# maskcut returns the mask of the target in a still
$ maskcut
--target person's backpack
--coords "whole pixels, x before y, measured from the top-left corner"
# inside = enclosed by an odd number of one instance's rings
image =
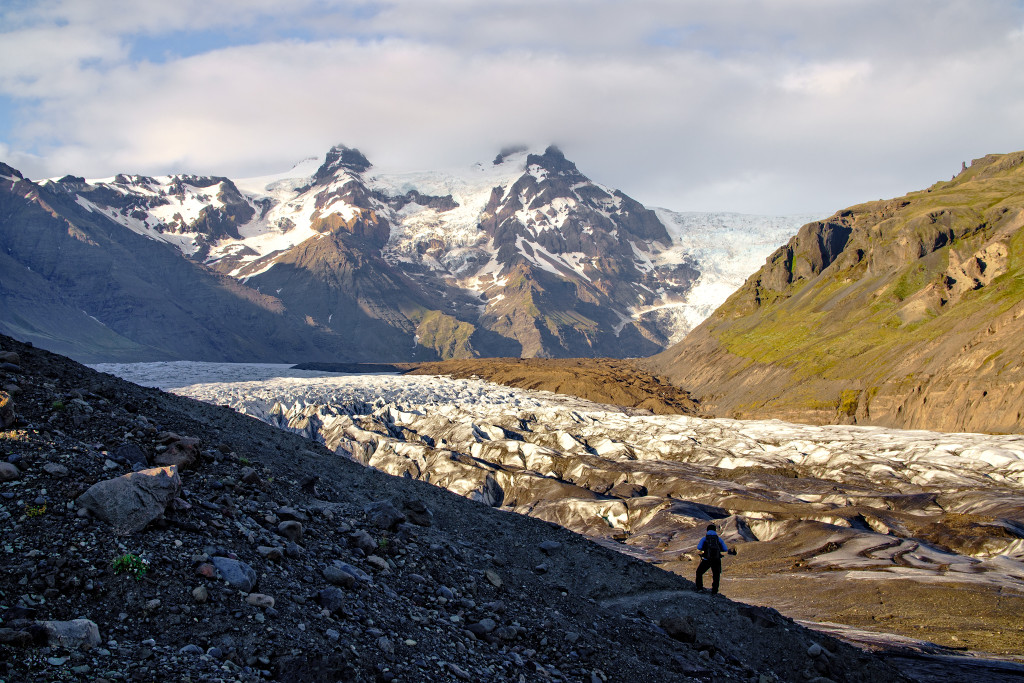
[[[720,542],[717,535],[708,534],[705,537],[702,551],[704,559],[711,561],[717,561],[721,559],[722,552]]]

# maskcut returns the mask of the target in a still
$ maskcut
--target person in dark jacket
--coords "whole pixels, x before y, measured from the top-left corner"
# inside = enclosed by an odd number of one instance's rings
[[[712,572],[712,583],[711,594],[718,594],[722,568],[721,559],[723,554],[735,554],[735,550],[730,550],[725,543],[717,534],[717,530],[715,524],[708,524],[706,534],[698,544],[697,548],[702,558],[696,571],[696,591],[701,593],[704,589],[703,584],[703,577],[709,568]]]

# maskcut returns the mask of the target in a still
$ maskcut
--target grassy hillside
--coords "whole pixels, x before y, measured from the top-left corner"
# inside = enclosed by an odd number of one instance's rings
[[[1024,403],[1024,152],[980,158],[952,180],[896,199],[858,205],[806,226],[779,250],[714,315],[678,345],[652,359],[651,364],[702,399],[703,408],[719,414],[745,417],[771,416],[820,422],[851,422],[952,430],[1019,431]]]

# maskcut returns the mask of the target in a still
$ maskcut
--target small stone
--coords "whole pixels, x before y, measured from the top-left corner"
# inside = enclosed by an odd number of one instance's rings
[[[0,462],[0,482],[13,481],[19,479],[21,474],[18,468],[13,464],[6,462]]]
[[[496,624],[492,619],[486,618],[476,623],[467,625],[466,629],[473,633],[474,635],[479,636],[485,635],[493,632],[496,628]]]
[[[255,571],[250,566],[243,562],[225,557],[213,557],[212,561],[222,577],[226,581],[232,586],[244,592],[251,592],[257,582],[257,576]]]
[[[202,563],[197,567],[196,572],[197,574],[206,578],[215,579],[218,575],[216,567],[210,563]]]
[[[332,586],[323,589],[318,593],[317,598],[318,603],[326,610],[330,613],[333,614],[339,611],[344,607],[345,601],[344,595],[341,590]]]
[[[162,603],[160,599],[151,599],[145,603],[144,609],[148,612],[153,611],[159,608]]]
[[[113,458],[125,461],[132,465],[139,464],[137,465],[148,466],[148,461],[146,456],[140,447],[132,443],[128,443],[119,447],[112,452]]]
[[[46,463],[43,467],[44,471],[53,476],[63,477],[69,474],[68,468],[63,465],[56,463]]]
[[[377,548],[377,544],[369,533],[364,530],[358,530],[351,535],[350,542],[353,546],[361,549],[365,552],[370,553],[374,552]]]
[[[421,499],[407,501],[404,505],[408,521],[416,525],[428,527],[432,525],[432,513]]]
[[[283,559],[283,551],[280,547],[264,546],[257,547],[257,552],[268,561],[279,561]]]
[[[178,650],[180,654],[187,654],[200,655],[204,654],[203,650],[199,646],[190,643]]]
[[[255,469],[247,466],[240,471],[239,476],[240,481],[250,485],[258,483],[260,479]]]
[[[367,559],[367,563],[373,567],[379,570],[384,571],[388,571],[390,568],[388,562],[384,558],[374,555],[370,555]]]
[[[562,547],[562,544],[556,541],[550,540],[546,540],[537,546],[544,554],[548,555],[552,555]]]
[[[457,665],[450,662],[446,664],[447,667],[452,673],[454,675],[461,680],[468,681],[473,680],[473,677],[467,672]]]
[[[303,535],[303,527],[300,522],[292,520],[279,522],[277,529],[279,533],[290,541],[296,543],[302,539]]]
[[[275,599],[269,595],[257,593],[251,593],[246,596],[246,602],[250,605],[265,609],[274,607],[275,603]]]
[[[377,639],[377,645],[380,650],[387,654],[394,654],[394,646],[391,640],[385,636],[382,636]]]
[[[404,642],[405,645],[409,647],[413,647],[417,645],[417,641],[413,639],[406,639]]]
[[[823,652],[823,648],[817,643],[812,643],[812,645],[808,648],[807,653],[810,657],[817,657],[821,656]]]
[[[486,579],[495,587],[499,588],[504,584],[501,578],[498,574],[491,570],[486,570],[485,575]]]
[[[193,589],[191,593],[192,593],[193,598],[196,602],[201,604],[207,602],[209,596],[207,587],[201,585]]]
[[[282,506],[275,513],[279,519],[289,521],[289,520],[294,521],[305,522],[309,519],[307,515],[289,506]]]
[[[356,580],[354,575],[349,573],[334,565],[330,565],[323,570],[324,578],[330,583],[348,588],[350,588],[354,585]]]
[[[325,635],[330,641],[335,642],[340,639],[340,634],[337,630],[333,629],[328,629],[325,631]]]
[[[406,517],[393,504],[390,500],[380,500],[372,503],[366,506],[364,510],[370,523],[380,528],[387,530],[392,530],[399,524],[405,521]]]

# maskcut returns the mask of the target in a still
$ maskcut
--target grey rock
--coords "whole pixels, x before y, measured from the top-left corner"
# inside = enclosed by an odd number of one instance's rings
[[[208,599],[208,589],[204,586],[201,585],[193,589],[192,592],[193,599],[198,603],[205,603]]]
[[[137,465],[148,466],[148,460],[144,451],[139,446],[129,443],[121,446],[114,450],[112,454],[115,458],[126,461],[131,465]]]
[[[330,565],[323,570],[323,574],[325,579],[332,584],[342,586],[346,588],[350,588],[355,585],[356,581],[354,574],[347,572],[336,566]]]
[[[365,507],[364,511],[371,524],[380,528],[388,530],[392,530],[407,518],[393,504],[390,500],[385,500],[373,502]]]
[[[246,603],[263,609],[273,608],[275,604],[275,600],[272,596],[259,593],[250,593],[246,598]]]
[[[552,555],[562,547],[562,544],[556,541],[550,540],[546,540],[541,543],[537,546],[542,552],[548,555]]]
[[[222,578],[232,586],[246,592],[251,592],[257,582],[257,576],[255,571],[246,563],[226,557],[213,557],[212,562],[219,572]]]
[[[383,571],[387,571],[391,568],[388,563],[384,558],[375,555],[371,555],[367,558],[366,562],[376,569]]]
[[[172,433],[166,433],[163,438],[166,449],[156,455],[153,459],[154,464],[162,466],[174,465],[184,469],[193,465],[199,457],[199,440],[191,437],[182,437]]]
[[[333,614],[337,612],[343,608],[345,602],[344,595],[341,590],[332,586],[322,589],[317,596],[317,600],[319,604]]]
[[[419,526],[432,526],[432,513],[421,500],[416,499],[406,502],[404,505],[408,521]]]
[[[21,474],[18,468],[13,464],[5,462],[0,462],[0,482],[13,481],[19,479]]]
[[[279,533],[290,541],[296,543],[303,539],[303,527],[301,523],[293,520],[283,521],[279,523],[277,529]]]
[[[88,649],[100,645],[101,639],[97,624],[87,619],[76,619],[68,621],[45,621],[41,623],[46,632],[48,641],[51,647],[57,646],[69,649]]]
[[[246,484],[254,484],[259,482],[259,476],[254,468],[246,466],[239,472],[239,480]]]
[[[512,626],[503,626],[496,629],[494,633],[497,637],[507,641],[515,639],[518,634],[518,630]]]
[[[204,654],[203,650],[199,646],[190,643],[179,649],[179,654],[187,654],[200,655]]]
[[[492,619],[486,618],[476,623],[467,625],[466,629],[473,633],[474,635],[479,636],[485,635],[494,632],[497,627],[496,623]]]
[[[282,520],[289,520],[303,522],[309,521],[308,515],[290,506],[282,506],[276,511],[276,515]]]
[[[164,512],[168,503],[177,496],[181,488],[181,482],[176,467],[170,466],[143,470],[96,483],[77,499],[78,506],[83,507],[99,518],[111,524],[118,533],[131,533],[141,530],[144,526]]]
[[[44,471],[53,476],[63,477],[69,474],[68,468],[63,465],[56,463],[46,463],[43,467]]]
[[[269,561],[280,561],[283,557],[283,551],[281,548],[272,546],[258,546],[257,551],[260,555]]]
[[[368,553],[374,552],[377,548],[377,544],[369,533],[363,530],[359,530],[351,535],[351,542],[355,547],[359,548]]]

